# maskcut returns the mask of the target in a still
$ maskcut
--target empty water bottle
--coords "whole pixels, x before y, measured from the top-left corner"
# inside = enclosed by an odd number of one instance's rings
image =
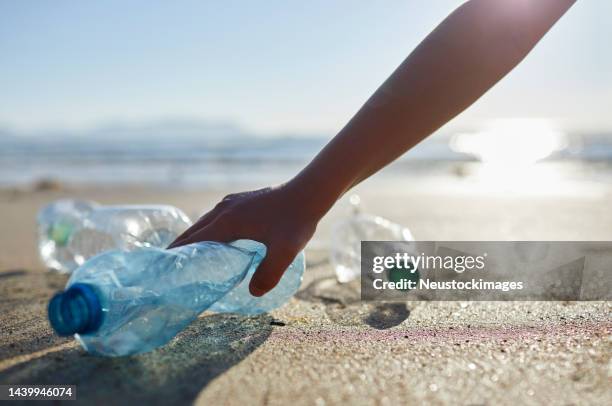
[[[59,200],[44,207],[38,214],[39,251],[43,263],[49,268],[64,272],[70,272],[96,254],[113,249],[130,250],[141,247],[166,247],[192,224],[188,217],[180,210],[172,206],[156,205],[135,205],[105,206],[90,202],[74,200]]]
[[[39,254],[44,264],[49,268],[58,270],[64,272],[68,272],[75,267],[74,256],[67,246],[74,231],[83,221],[86,216],[100,205],[93,202],[74,200],[60,200],[46,206],[40,210],[37,217],[39,244]]]
[[[332,241],[330,253],[330,259],[337,276],[337,280],[342,283],[347,283],[359,277],[361,270],[361,241],[414,241],[409,229],[382,217],[363,213],[360,206],[360,199],[358,195],[352,195],[349,199],[352,213],[345,219],[335,224],[332,230]]]
[[[244,280],[236,287],[212,306],[210,310],[218,312],[229,312],[250,315],[264,313],[279,307],[288,301],[297,291],[301,284],[305,267],[305,257],[303,252],[300,252],[285,271],[278,284],[268,293],[260,297],[252,296],[249,291],[248,285],[256,269],[255,267],[250,268],[248,273]],[[261,257],[265,257],[266,253],[266,246],[260,243],[250,240],[239,240],[235,244],[248,251],[256,251]]]
[[[73,335],[88,352],[106,356],[119,356],[146,352],[165,344],[203,312],[237,286],[254,271],[264,258],[265,245],[252,241],[240,240],[229,244],[210,242],[201,242],[166,250],[155,248],[144,248],[130,252],[115,250],[106,252],[91,259],[73,273],[65,290],[52,298],[48,308],[50,324],[59,335]]]

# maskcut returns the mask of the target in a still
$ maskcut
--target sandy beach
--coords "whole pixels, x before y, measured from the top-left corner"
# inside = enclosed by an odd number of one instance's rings
[[[71,340],[54,336],[46,320],[46,304],[51,295],[65,284],[67,277],[46,271],[37,258],[35,235],[35,214],[42,205],[62,197],[80,197],[104,203],[160,203],[177,205],[192,217],[206,210],[230,190],[198,191],[128,187],[66,187],[53,190],[4,189],[0,193],[0,384],[77,384],[77,401],[104,404],[133,404],[137,401],[153,404],[192,403],[199,404],[432,404],[606,404],[611,400],[612,306],[607,302],[456,302],[362,303],[354,286],[337,284],[326,253],[331,224],[343,214],[341,204],[324,219],[307,251],[307,272],[300,292],[290,303],[269,315],[247,318],[234,315],[205,314],[168,345],[151,353],[127,358],[109,359],[90,356]],[[368,210],[408,226],[419,240],[612,240],[612,196],[607,192],[560,197],[553,195],[472,195],[417,193],[369,182],[357,190]]]
[[[102,405],[317,405],[469,405],[612,405],[612,54],[605,38],[612,38],[612,1],[539,0],[333,1],[303,2],[144,1],[64,2],[1,1],[0,93],[0,401],[48,400],[54,404]],[[60,199],[89,200],[104,205],[168,205],[178,207],[195,222],[230,194],[235,194],[178,240],[174,237],[191,223],[177,211],[154,208],[98,210],[83,204],[59,204],[37,216],[42,208]],[[241,291],[254,273],[253,292],[265,291],[290,262],[280,286],[265,300],[253,302]],[[201,239],[235,239],[265,242],[241,251]],[[239,301],[241,311],[274,310],[257,316],[213,312],[208,309],[229,309]],[[82,264],[74,278],[48,268],[70,269]],[[138,251],[105,253],[90,260],[91,256],[115,248]],[[76,399],[62,400],[69,384]],[[110,358],[92,354],[138,354]],[[300,283],[303,246],[306,267]]]

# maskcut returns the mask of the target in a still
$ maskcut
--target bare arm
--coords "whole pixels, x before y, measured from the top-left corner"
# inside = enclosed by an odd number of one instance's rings
[[[413,51],[340,132],[298,176],[301,181],[314,184],[320,191],[320,185],[326,184],[327,205],[353,186],[370,176],[401,155],[471,105],[518,64],[572,4],[574,0],[472,0],[457,9],[449,16]],[[327,177],[333,172],[333,183]],[[337,165],[340,160],[344,165]]]
[[[384,167],[467,108],[516,66],[576,0],[470,0],[454,11],[413,51],[346,125],[313,160],[309,165],[290,181],[278,187],[228,196],[174,242],[172,246],[205,240],[229,241],[239,238],[252,238],[268,245],[269,253],[251,281],[250,290],[255,295],[262,295],[274,287],[293,258],[312,236],[320,219],[346,191]]]

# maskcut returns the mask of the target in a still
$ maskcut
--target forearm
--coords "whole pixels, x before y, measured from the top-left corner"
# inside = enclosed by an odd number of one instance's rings
[[[457,9],[440,24],[404,61],[338,134],[291,183],[311,196],[318,196],[314,210],[323,213],[347,190],[387,165],[468,107],[516,66],[575,0],[472,0]]]

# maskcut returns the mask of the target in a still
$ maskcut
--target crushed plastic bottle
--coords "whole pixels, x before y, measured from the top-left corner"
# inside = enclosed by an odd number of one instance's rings
[[[68,273],[72,271],[94,255],[112,249],[131,250],[142,247],[152,247],[165,248],[193,223],[182,211],[172,206],[156,205],[134,205],[104,206],[93,202],[73,200],[59,200],[42,208],[37,216],[40,256],[44,264],[49,268]]]
[[[49,303],[48,313],[51,326],[60,336],[73,335],[89,353],[107,356],[119,356],[146,352],[165,344],[203,312],[243,280],[251,268],[256,268],[263,258],[259,251],[249,251],[232,244],[212,242],[200,242],[167,250],[156,248],[143,248],[133,251],[108,251],[92,258],[74,272],[68,282],[66,290],[54,296]]]
[[[352,213],[345,219],[335,224],[332,229],[332,237],[330,253],[330,258],[332,265],[335,270],[338,282],[347,283],[360,277],[361,269],[361,241],[415,241],[409,229],[382,217],[363,213],[360,206],[361,200],[358,195],[351,195],[349,199]]]
[[[268,293],[260,297],[252,296],[249,291],[249,283],[257,267],[250,268],[248,273],[244,280],[236,287],[212,306],[210,310],[218,312],[233,313],[252,315],[264,313],[279,307],[288,301],[297,291],[301,284],[305,267],[305,255],[301,251],[285,271],[278,284]],[[257,251],[261,257],[265,257],[266,253],[266,245],[250,240],[238,240],[232,244],[250,252]]]

